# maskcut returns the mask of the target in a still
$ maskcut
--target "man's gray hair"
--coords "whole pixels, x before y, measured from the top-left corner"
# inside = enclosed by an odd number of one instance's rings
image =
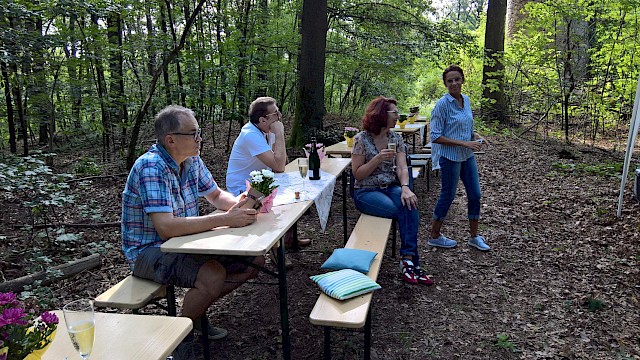
[[[165,147],[164,138],[169,134],[180,130],[181,124],[181,120],[189,115],[195,117],[194,112],[190,109],[176,105],[169,105],[160,111],[155,117],[155,133],[159,144]]]

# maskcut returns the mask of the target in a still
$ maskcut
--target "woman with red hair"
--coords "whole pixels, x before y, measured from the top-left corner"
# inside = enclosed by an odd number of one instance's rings
[[[419,212],[417,208],[417,198],[410,187],[410,173],[407,165],[405,145],[401,136],[391,130],[399,118],[396,99],[380,96],[369,102],[362,120],[364,130],[355,136],[352,154],[352,169],[355,180],[354,202],[360,212],[379,217],[396,219],[399,227],[401,242],[400,254],[402,258],[400,264],[403,281],[408,283],[429,285],[433,283],[420,267],[417,236],[419,224]],[[396,143],[396,149],[389,149],[389,143]]]

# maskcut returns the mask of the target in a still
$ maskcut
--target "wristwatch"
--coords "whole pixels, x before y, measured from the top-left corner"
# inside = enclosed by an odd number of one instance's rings
[[[402,184],[401,187],[406,187],[404,186],[409,187],[409,184]]]

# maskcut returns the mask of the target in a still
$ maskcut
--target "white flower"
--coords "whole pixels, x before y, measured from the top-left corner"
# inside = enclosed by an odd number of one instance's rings
[[[263,176],[261,174],[257,174],[252,177],[252,182],[257,183],[259,183],[263,181]]]
[[[255,170],[250,172],[250,176],[253,177],[257,175],[259,175],[262,173],[259,171]]]
[[[269,178],[273,178],[274,177],[274,173],[271,170],[265,169],[262,170],[262,175],[265,177]]]

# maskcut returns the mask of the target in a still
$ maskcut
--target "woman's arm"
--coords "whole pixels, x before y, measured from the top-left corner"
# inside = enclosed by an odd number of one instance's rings
[[[391,161],[395,155],[395,151],[387,149],[383,149],[373,158],[369,162],[365,162],[365,155],[352,154],[352,168],[353,174],[356,180],[362,180],[371,175],[376,168],[384,161]]]

